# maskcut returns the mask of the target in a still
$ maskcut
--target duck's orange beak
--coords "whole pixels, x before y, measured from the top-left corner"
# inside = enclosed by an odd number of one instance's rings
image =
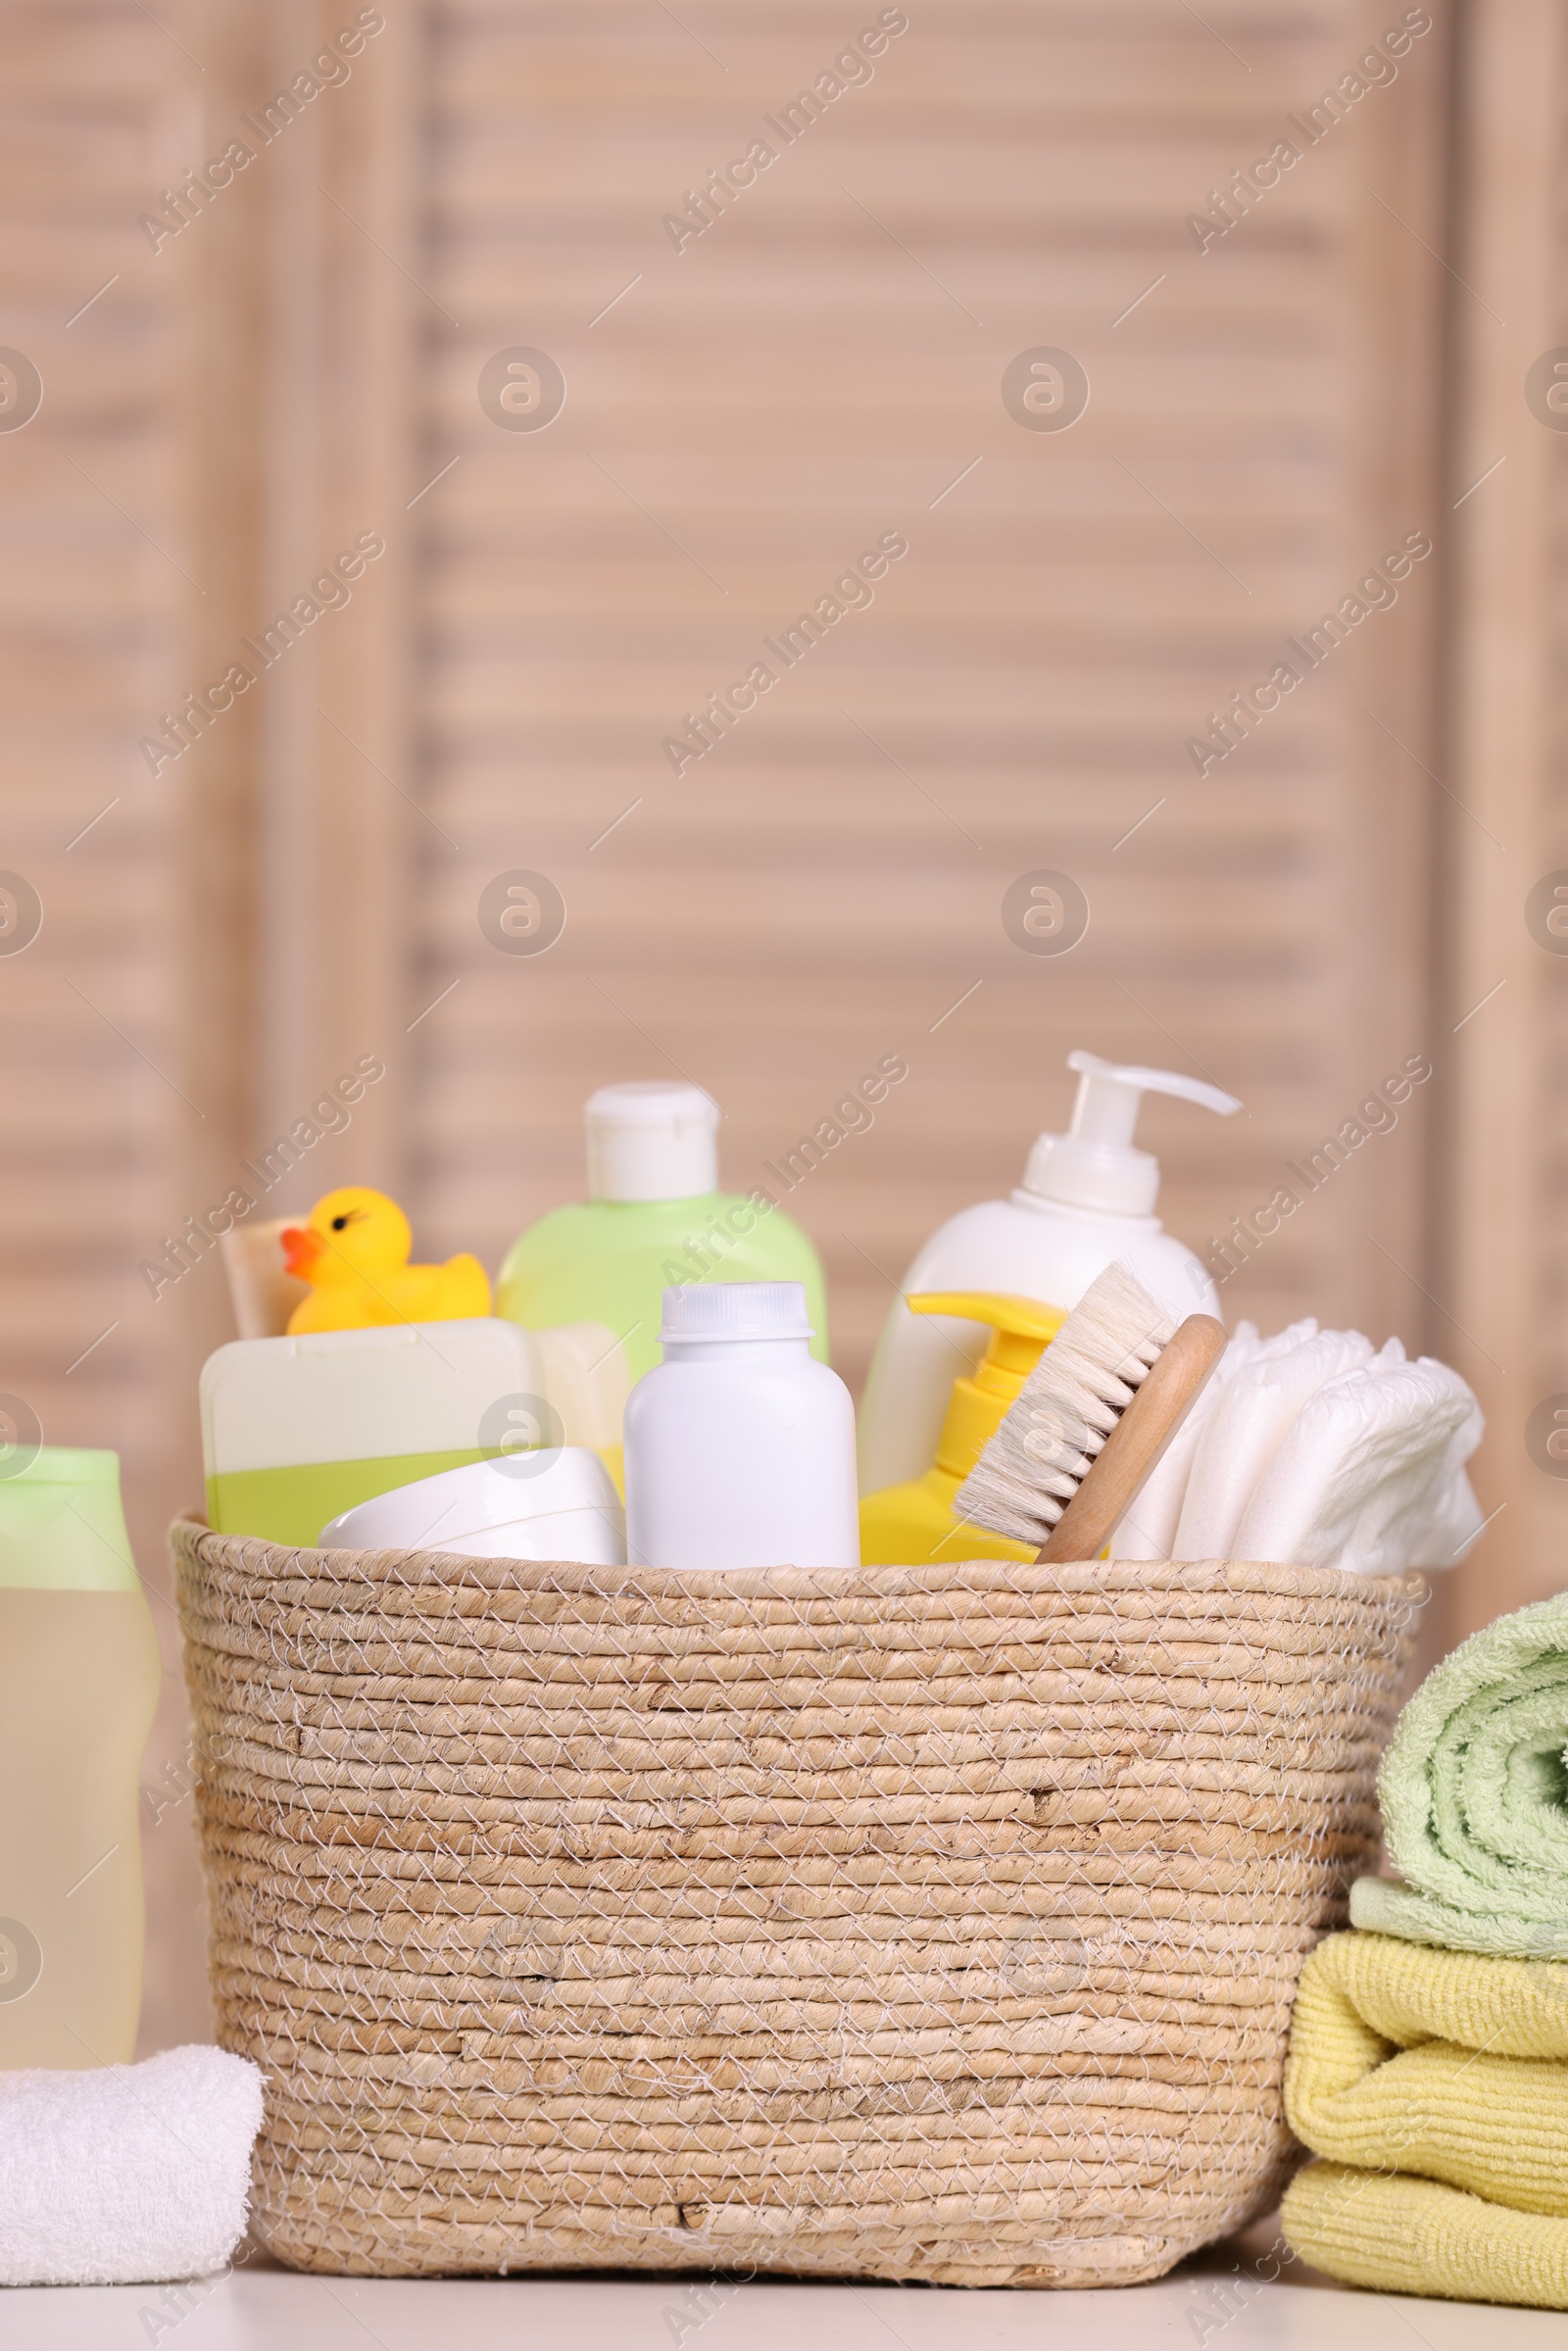
[[[312,1228],[284,1228],[280,1236],[287,1272],[298,1279],[310,1280],[311,1272],[322,1253],[323,1245],[320,1238]]]

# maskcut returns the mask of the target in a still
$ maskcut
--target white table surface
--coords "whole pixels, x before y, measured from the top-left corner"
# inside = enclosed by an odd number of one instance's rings
[[[1152,2285],[1101,2291],[982,2291],[799,2282],[717,2283],[693,2278],[555,2278],[438,2281],[359,2280],[297,2276],[259,2262],[201,2285],[0,2291],[0,2342],[6,2351],[145,2351],[148,2344],[185,2351],[1565,2351],[1568,2327],[1564,2314],[1359,2293],[1292,2264],[1272,2282],[1271,2229],[1266,2224],[1241,2244],[1212,2251]]]

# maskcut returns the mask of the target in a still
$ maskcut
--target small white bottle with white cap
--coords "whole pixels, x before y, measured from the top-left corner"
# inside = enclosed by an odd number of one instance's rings
[[[920,1249],[902,1283],[877,1346],[859,1413],[859,1488],[865,1494],[920,1477],[932,1462],[954,1378],[979,1361],[990,1335],[985,1326],[949,1316],[914,1316],[904,1303],[904,1295],[959,1290],[1009,1293],[1070,1310],[1104,1267],[1119,1259],[1176,1316],[1219,1312],[1212,1277],[1193,1251],[1165,1231],[1154,1211],[1160,1177],[1158,1161],[1132,1142],[1143,1094],[1160,1092],[1228,1116],[1243,1107],[1236,1098],[1200,1080],[1144,1066],[1111,1064],[1080,1049],[1066,1057],[1080,1082],[1069,1130],[1036,1137],[1020,1184],[1007,1200],[980,1202],[946,1221]]]
[[[545,1213],[515,1241],[499,1274],[497,1313],[535,1331],[587,1321],[608,1325],[621,1342],[633,1379],[658,1364],[661,1301],[666,1286],[788,1280],[805,1284],[814,1354],[827,1361],[826,1298],[821,1265],[809,1237],[784,1212],[761,1178],[749,1194],[718,1191],[718,1106],[702,1088],[676,1080],[605,1085],[591,1096],[585,1107],[588,1199]]]
[[[859,1566],[854,1406],[842,1380],[810,1356],[811,1330],[803,1284],[786,1281],[710,1284],[666,1288],[660,1334],[664,1360],[637,1382],[624,1413],[628,1565],[723,1571],[779,1566],[853,1568]]]

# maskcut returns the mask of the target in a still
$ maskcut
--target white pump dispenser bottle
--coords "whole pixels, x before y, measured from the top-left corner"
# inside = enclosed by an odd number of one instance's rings
[[[1159,1185],[1159,1162],[1132,1141],[1143,1094],[1162,1092],[1228,1116],[1243,1106],[1236,1098],[1204,1082],[1168,1071],[1109,1063],[1080,1049],[1066,1057],[1080,1084],[1068,1133],[1041,1133],[1030,1150],[1021,1186],[1007,1200],[979,1203],[947,1220],[920,1249],[901,1285],[903,1294],[958,1290],[1005,1292],[1070,1309],[1108,1263],[1121,1259],[1173,1314],[1217,1313],[1215,1286],[1200,1258],[1166,1232],[1153,1211]],[[975,1368],[990,1336],[986,1326],[957,1318],[913,1315],[900,1296],[891,1308],[872,1364],[859,1416],[859,1491],[867,1494],[920,1476],[932,1460],[954,1380]]]

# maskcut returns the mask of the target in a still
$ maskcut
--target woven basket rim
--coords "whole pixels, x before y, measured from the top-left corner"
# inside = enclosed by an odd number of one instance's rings
[[[210,1562],[272,1580],[366,1584],[432,1584],[482,1591],[576,1592],[599,1597],[777,1599],[882,1596],[1003,1588],[1013,1590],[1188,1592],[1196,1596],[1220,1591],[1295,1601],[1354,1601],[1380,1607],[1413,1591],[1426,1572],[1415,1568],[1380,1576],[1254,1561],[1098,1560],[1050,1564],[985,1559],[838,1569],[781,1564],[763,1569],[718,1571],[599,1566],[570,1561],[516,1560],[420,1548],[323,1549],[213,1531],[199,1512],[186,1510],[172,1522],[169,1539]]]

